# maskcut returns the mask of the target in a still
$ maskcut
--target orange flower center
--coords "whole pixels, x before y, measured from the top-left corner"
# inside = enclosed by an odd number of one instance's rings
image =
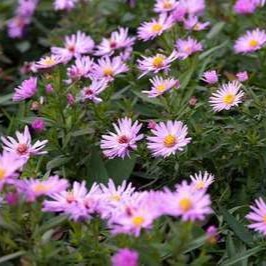
[[[111,200],[118,202],[121,200],[121,196],[117,194],[111,196]]]
[[[112,68],[105,68],[103,71],[104,75],[107,76],[112,76],[114,73]]]
[[[151,29],[153,33],[157,33],[161,31],[163,28],[163,26],[161,24],[157,23],[151,26],[153,27]]]
[[[228,94],[223,97],[223,102],[226,104],[232,104],[233,103],[235,99],[235,95],[233,94]]]
[[[5,169],[0,167],[0,181],[4,180],[6,172]]]
[[[258,46],[259,42],[257,40],[253,39],[249,41],[249,46],[254,48],[254,47]]]
[[[159,55],[154,58],[152,63],[153,67],[158,68],[160,68],[164,66],[165,57],[161,55]]]
[[[192,207],[192,203],[190,199],[188,198],[184,198],[180,200],[179,203],[179,207],[180,207],[182,211],[186,212],[190,210]]]
[[[163,4],[163,8],[165,9],[169,9],[173,7],[173,4],[169,1],[166,0]]]
[[[166,85],[164,84],[160,84],[162,85],[158,85],[156,88],[157,91],[162,92],[166,90]]]
[[[163,142],[165,146],[165,147],[170,148],[174,146],[177,142],[177,141],[176,137],[170,134],[168,135],[164,138],[164,142]]]
[[[205,188],[205,183],[202,181],[198,181],[195,186],[197,190],[198,189],[202,189]]]
[[[145,219],[141,216],[137,216],[132,219],[133,224],[137,227],[141,227],[145,221]]]
[[[33,188],[33,191],[37,193],[46,193],[50,188],[50,186],[48,185],[44,185],[46,184],[38,183],[40,184],[36,184]]]
[[[44,65],[48,66],[52,66],[52,65],[56,64],[56,62],[53,57],[45,57],[47,58],[43,59],[41,63]]]

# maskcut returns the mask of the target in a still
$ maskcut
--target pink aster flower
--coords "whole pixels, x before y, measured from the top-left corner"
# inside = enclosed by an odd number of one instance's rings
[[[127,266],[136,266],[140,265],[138,263],[139,256],[137,252],[133,250],[125,248],[123,249],[119,249],[115,255],[113,255],[111,260],[112,262],[112,266],[125,266],[125,262]]]
[[[58,47],[52,47],[51,50],[52,54],[59,56],[64,62],[68,62],[69,61],[74,57],[78,58],[79,57],[84,54],[91,53],[92,53],[94,46],[94,42],[91,37],[80,31],[79,31],[75,34],[73,34],[65,37],[64,48]]]
[[[138,27],[138,32],[137,34],[139,39],[145,41],[151,40],[158,36],[159,36],[165,31],[173,26],[173,19],[172,17],[167,15],[168,14],[161,14],[158,19],[153,19],[149,22],[143,22],[139,28]]]
[[[111,158],[119,157],[124,158],[129,155],[130,151],[137,149],[137,142],[143,138],[143,134],[139,134],[142,125],[137,120],[134,124],[130,118],[126,117],[118,120],[118,125],[113,123],[114,128],[116,133],[111,132],[107,135],[102,136],[101,144],[101,148],[103,152],[106,157]]]
[[[100,56],[107,55],[111,55],[117,50],[126,49],[124,48],[132,47],[134,43],[135,39],[135,37],[129,37],[128,34],[128,28],[120,28],[116,31],[111,33],[111,35],[109,39],[105,38],[103,38],[102,42],[98,45],[97,50],[94,55]]]
[[[195,53],[203,50],[202,44],[200,43],[196,40],[190,37],[186,38],[188,39],[178,39],[176,43],[177,55],[178,58],[182,60],[186,59],[186,58]]]
[[[18,3],[18,5],[16,11],[16,15],[18,15],[26,17],[31,17],[34,13],[36,9],[37,5],[39,1],[40,0],[19,0]]]
[[[201,79],[205,82],[209,84],[216,84],[218,81],[218,75],[216,71],[217,70],[212,70],[204,72],[202,77]]]
[[[266,43],[266,33],[264,30],[256,29],[255,30],[249,31],[247,31],[245,35],[241,36],[235,43],[234,45],[234,49],[236,53],[249,53],[254,52],[264,47]]]
[[[98,185],[94,183],[89,191],[87,190],[85,180],[81,183],[75,181],[72,189],[68,191],[63,191],[59,193],[55,193],[50,195],[51,200],[45,200],[43,206],[43,211],[50,212],[56,212],[63,213],[69,216],[72,220],[79,221],[85,219],[90,219],[97,211],[100,194],[99,195],[100,191]]]
[[[219,237],[217,227],[212,225],[213,226],[209,226],[206,231],[206,234],[208,238],[207,237],[207,242],[212,245],[216,244],[219,239]]]
[[[26,161],[17,156],[15,153],[12,153],[4,151],[2,152],[4,153],[0,154],[0,190],[2,190],[3,186],[6,184],[12,183],[13,180],[16,175],[16,173],[26,162]]]
[[[48,151],[43,151],[43,149],[47,143],[49,141],[47,140],[39,141],[39,140],[32,145],[32,141],[28,126],[26,126],[23,133],[21,133],[17,131],[16,134],[17,140],[12,137],[9,136],[5,137],[1,137],[1,139],[4,145],[3,149],[9,152],[13,152],[20,156],[24,158],[28,158],[33,155],[40,155],[48,153],[46,152]]]
[[[165,70],[163,71],[168,71],[172,62],[177,59],[177,55],[176,51],[173,51],[169,57],[168,55],[168,57],[162,54],[159,54],[159,53],[154,56],[148,57],[142,56],[143,59],[138,59],[138,67],[142,72],[142,74],[138,77],[140,78],[150,72],[157,73],[160,71]]]
[[[108,222],[113,234],[119,234],[121,233],[134,235],[138,237],[141,233],[142,229],[151,229],[154,219],[158,218],[159,214],[156,208],[154,208],[153,203],[150,198],[149,194],[144,192],[139,195],[139,197],[134,198],[134,201],[128,202],[123,208],[118,211],[113,213],[112,217],[109,218]]]
[[[178,3],[176,0],[156,0],[155,6],[154,7],[154,11],[158,13],[160,13],[169,12],[173,10],[177,7]]]
[[[37,180],[32,178],[27,180],[20,180],[17,185],[20,192],[20,193],[24,195],[27,201],[31,202],[35,201],[38,197],[51,195],[55,193],[58,193],[67,189],[69,185],[67,180],[63,179],[59,179],[59,177],[57,176],[51,176],[46,180]]]
[[[8,21],[7,28],[8,26],[8,36],[11,38],[22,38],[25,30],[26,26],[30,24],[31,20],[29,17],[17,16],[14,17]]]
[[[185,6],[181,4],[181,2],[179,1],[176,7],[171,13],[172,19],[173,17],[174,22],[183,22],[186,16],[187,12],[187,10]]]
[[[156,157],[160,156],[167,157],[174,154],[178,151],[183,151],[185,146],[191,141],[191,138],[187,137],[188,130],[186,125],[185,125],[180,121],[168,121],[165,123],[161,122],[157,124],[156,128],[152,130],[153,136],[147,137],[148,143],[148,148],[152,153]]]
[[[238,72],[236,75],[237,78],[239,82],[244,82],[248,80],[249,78],[247,71],[242,71],[244,72]]]
[[[37,90],[37,79],[36,77],[32,77],[28,79],[23,81],[21,85],[16,88],[15,87],[15,92],[13,96],[13,101],[22,101],[28,99],[32,97],[36,94]]]
[[[54,9],[57,10],[64,10],[68,11],[73,9],[73,7],[74,9],[76,5],[78,1],[79,0],[55,0],[54,3]]]
[[[123,61],[120,56],[119,56],[112,58],[111,58],[107,56],[100,58],[94,66],[92,72],[92,76],[96,79],[106,79],[107,81],[111,81],[113,80],[115,76],[119,75],[119,74],[127,72],[129,70],[127,66]]]
[[[254,0],[237,0],[233,8],[235,12],[235,13],[240,14],[249,14],[254,13],[257,7],[257,6]]]
[[[203,220],[208,214],[212,213],[210,196],[206,192],[205,190],[194,190],[194,186],[190,185],[185,181],[183,181],[182,184],[178,185],[175,192],[166,192],[164,204],[165,204],[166,212],[170,215],[177,217],[181,217],[182,221],[188,221]]]
[[[215,112],[218,112],[224,110],[228,110],[235,106],[238,106],[242,101],[243,95],[244,97],[244,93],[241,89],[240,91],[241,85],[238,81],[234,81],[226,84],[223,84],[221,88],[214,93],[211,96],[209,101]]]
[[[45,129],[45,121],[41,118],[37,118],[33,120],[31,124],[31,127],[35,132],[40,133],[44,131]]]
[[[152,84],[153,85],[150,91],[141,91],[144,93],[148,94],[148,97],[152,98],[157,97],[168,91],[174,87],[178,88],[180,85],[179,81],[175,79],[171,78],[164,79],[164,78],[157,76],[156,75],[153,79],[149,79]]]
[[[60,57],[53,55],[49,55],[51,56],[47,56],[43,57],[38,61],[34,64],[34,66],[36,69],[37,70],[47,70],[52,68],[61,63],[62,63],[62,59]]]
[[[180,0],[180,4],[185,8],[188,15],[198,15],[204,12],[205,8],[206,8],[205,1],[206,0]]]
[[[93,68],[94,62],[89,56],[83,56],[76,59],[74,64],[67,68],[67,75],[69,79],[67,82],[68,83],[78,80],[82,78],[89,78],[90,76],[90,74]]]
[[[192,182],[191,185],[195,187],[198,190],[207,189],[214,181],[214,176],[205,171],[205,172],[202,173],[200,170],[200,172],[190,176],[191,182]]]
[[[259,198],[255,200],[255,204],[250,206],[251,210],[247,216],[246,217],[251,223],[248,227],[252,229],[265,235],[266,235],[266,206],[265,201],[261,198]]]
[[[99,94],[104,91],[107,87],[108,86],[108,82],[107,81],[103,79],[104,80],[92,80],[92,82],[90,86],[85,87],[81,90],[80,95],[79,97],[81,101],[88,101],[86,100],[92,101],[95,103],[99,103],[103,101],[101,100],[103,99],[99,98]]]
[[[198,20],[200,19],[196,16],[192,16],[188,17],[188,18],[184,20],[184,25],[185,29],[196,31],[200,31],[204,30],[208,27],[210,23],[208,22],[203,23]]]

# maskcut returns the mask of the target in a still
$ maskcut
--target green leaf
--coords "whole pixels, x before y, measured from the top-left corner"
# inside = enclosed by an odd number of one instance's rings
[[[131,158],[123,159],[115,159],[107,161],[106,166],[108,173],[110,178],[114,179],[115,184],[116,183],[120,183],[124,180],[129,178],[134,168],[136,162],[136,158],[135,156],[131,156]]]
[[[39,228],[38,227],[38,232],[41,234],[53,228],[54,228],[63,223],[67,220],[67,217],[62,215],[55,217],[51,219]]]
[[[208,39],[212,39],[220,33],[225,25],[225,22],[218,22],[218,23],[214,25],[207,35],[206,38]]]
[[[2,257],[0,257],[0,264],[4,262],[6,262],[13,259],[17,258],[25,254],[27,252],[23,251],[19,251]]]
[[[256,247],[251,249],[237,254],[232,258],[228,260],[221,264],[222,266],[226,266],[235,265],[235,264],[244,260],[250,257],[263,250],[263,248],[261,247]]]
[[[88,184],[93,184],[91,183],[95,182],[107,183],[109,178],[107,170],[106,170],[104,162],[99,151],[95,149],[94,149],[90,157],[89,161],[87,165],[87,171],[88,181],[87,179]]]
[[[5,105],[9,103],[12,98],[13,92],[12,94],[8,94],[0,97],[0,105]]]
[[[253,237],[251,233],[240,223],[236,220],[232,214],[231,214],[225,209],[221,207],[221,211],[225,221],[227,222],[230,227],[239,238],[240,239],[249,246],[251,245],[253,241]]]
[[[61,166],[65,164],[71,160],[71,157],[59,156],[55,158],[49,162],[48,162],[46,167],[47,169],[47,171],[49,171],[53,169]]]

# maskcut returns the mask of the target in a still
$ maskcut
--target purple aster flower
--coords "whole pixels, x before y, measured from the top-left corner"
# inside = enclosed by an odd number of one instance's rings
[[[20,194],[24,195],[27,201],[32,202],[34,202],[38,197],[51,195],[55,193],[59,193],[67,189],[69,185],[67,180],[63,179],[59,179],[59,177],[57,176],[50,176],[48,179],[44,180],[37,180],[32,178],[27,180],[26,179],[22,180],[21,180],[17,183],[17,187]]]
[[[73,9],[73,7],[74,9],[76,5],[78,1],[79,0],[55,0],[54,3],[54,9],[57,10],[64,10],[69,11]]]
[[[213,175],[205,171],[203,174],[201,171],[195,174],[190,176],[191,181],[191,185],[195,187],[195,189],[199,190],[203,189],[207,189],[214,181],[215,180]]]
[[[207,237],[207,242],[212,245],[216,244],[219,239],[217,227],[213,225],[211,226],[209,226],[206,231],[206,234],[208,238]]]
[[[48,151],[43,151],[43,149],[47,143],[49,141],[47,140],[39,141],[39,140],[32,145],[32,141],[31,136],[29,130],[30,129],[26,126],[23,133],[21,133],[17,131],[16,134],[17,140],[12,137],[9,136],[5,137],[1,137],[1,139],[4,145],[3,148],[5,151],[16,153],[17,155],[27,159],[28,158],[33,155],[40,155],[48,153],[46,152]]]
[[[111,132],[107,135],[102,136],[101,144],[101,148],[103,152],[106,157],[111,158],[119,157],[124,158],[129,155],[130,151],[137,149],[137,142],[143,138],[143,134],[139,134],[142,125],[137,120],[134,124],[130,118],[126,117],[118,120],[118,124],[113,124],[116,133]]]
[[[249,78],[247,71],[242,71],[244,72],[240,72],[236,74],[236,76],[239,82],[244,82],[248,80]]]
[[[212,70],[204,72],[202,77],[201,79],[205,82],[209,84],[216,84],[218,81],[218,75],[216,71],[217,70]]]
[[[61,63],[62,63],[62,59],[58,56],[52,55],[48,56],[45,56],[43,57],[38,61],[34,64],[34,66],[37,71],[40,70],[49,70],[56,66],[57,65]]]
[[[243,95],[244,97],[244,93],[241,89],[240,91],[241,85],[238,81],[232,81],[234,82],[230,82],[227,84],[223,84],[221,88],[216,92],[212,94],[209,101],[215,112],[218,112],[224,110],[228,110],[235,106],[238,106],[242,101]]]
[[[151,40],[158,36],[159,36],[165,31],[173,26],[173,20],[172,16],[168,16],[168,15],[164,13],[165,14],[161,14],[158,19],[153,19],[149,22],[143,22],[139,28],[138,29],[138,38],[141,40],[146,41]]]
[[[167,157],[174,154],[178,151],[183,151],[185,146],[191,141],[191,138],[187,137],[188,130],[186,125],[185,125],[180,121],[168,121],[165,123],[161,122],[157,124],[156,128],[151,130],[153,136],[147,137],[148,143],[148,148],[152,153],[156,157],[160,156]]]
[[[103,79],[104,80],[92,80],[92,81],[91,85],[83,88],[80,93],[79,99],[82,101],[88,101],[86,100],[92,101],[95,103],[99,103],[103,101],[101,100],[103,99],[99,98],[99,94],[104,91],[107,87],[108,86],[108,82],[107,81]]]
[[[184,25],[185,29],[196,31],[201,31],[205,29],[209,26],[210,23],[208,22],[204,22],[206,23],[199,22],[199,18],[196,16],[189,16],[188,18],[184,20]]]
[[[233,8],[236,13],[241,14],[249,14],[254,13],[257,7],[257,6],[254,0],[237,0]]]
[[[242,54],[254,52],[264,47],[266,43],[266,33],[264,30],[256,29],[254,30],[245,32],[247,33],[238,39],[237,39],[234,45],[234,49],[235,53],[244,53]]]
[[[123,28],[119,27],[117,31],[111,33],[111,34],[110,38],[103,38],[102,42],[98,45],[97,50],[94,55],[100,56],[107,55],[111,55],[117,50],[125,49],[133,46],[135,39],[135,37],[129,37],[128,34],[128,28]]]
[[[196,40],[190,37],[186,38],[188,39],[178,39],[176,43],[177,55],[178,58],[182,60],[186,59],[186,58],[195,53],[203,50],[202,44],[200,43]]]
[[[180,5],[181,5],[186,9],[186,13],[189,15],[198,15],[204,12],[205,8],[206,8],[205,1],[206,0],[180,0]]]
[[[175,0],[156,0],[155,6],[154,7],[154,11],[158,13],[163,13],[172,11],[178,6],[178,2]]]
[[[116,254],[112,256],[112,266],[138,266],[138,262],[139,256],[137,252],[133,250],[125,248],[123,249],[119,249]]]
[[[45,121],[41,118],[37,118],[33,120],[31,124],[31,127],[35,132],[40,133],[44,131],[45,129]]]
[[[254,230],[263,234],[264,235],[266,235],[266,206],[265,201],[261,198],[257,198],[259,199],[256,199],[254,204],[250,206],[251,211],[249,213],[246,217],[251,223],[248,227]]]
[[[37,79],[36,77],[32,77],[28,79],[23,81],[21,85],[19,87],[15,88],[15,92],[13,96],[13,101],[22,101],[26,99],[28,99],[35,95],[37,91]]]

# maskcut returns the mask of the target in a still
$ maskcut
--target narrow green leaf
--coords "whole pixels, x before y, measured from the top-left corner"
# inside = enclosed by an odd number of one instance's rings
[[[0,257],[0,264],[11,260],[19,257],[25,254],[27,252],[23,251],[20,251],[7,255]]]

